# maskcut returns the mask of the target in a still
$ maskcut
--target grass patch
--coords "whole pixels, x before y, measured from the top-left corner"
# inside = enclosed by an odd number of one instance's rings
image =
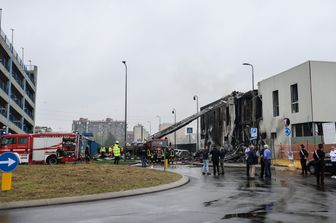
[[[13,173],[12,186],[12,190],[8,191],[0,191],[0,202],[4,202],[30,200],[50,198],[75,196],[109,192],[114,192],[160,185],[170,183],[178,180],[182,177],[176,173],[157,171],[157,170],[126,166],[122,165],[100,164],[90,163],[92,164],[72,164],[49,166],[51,165],[20,165]]]

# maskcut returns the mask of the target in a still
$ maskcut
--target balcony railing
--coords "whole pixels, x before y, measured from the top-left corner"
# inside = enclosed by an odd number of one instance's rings
[[[30,77],[29,72],[28,74],[29,69],[25,66],[23,61],[20,57],[19,55],[13,47],[13,58],[15,58],[18,62],[19,64],[22,68],[25,73],[33,83],[35,87],[36,84],[34,80],[34,78]],[[5,33],[1,29],[0,38],[2,38],[10,50],[12,50],[12,47],[10,42],[8,38]],[[9,66],[5,66],[8,71],[9,71]],[[4,62],[3,64],[5,64]]]
[[[1,115],[3,115],[6,119],[7,117],[7,109],[4,107],[0,107],[0,111]]]
[[[30,110],[26,108],[24,110],[27,115],[31,118],[34,119],[33,112]]]
[[[22,104],[23,100],[16,97],[16,95],[12,94],[11,99],[12,97],[13,102],[14,100],[16,104],[21,108],[23,108],[23,102]]]

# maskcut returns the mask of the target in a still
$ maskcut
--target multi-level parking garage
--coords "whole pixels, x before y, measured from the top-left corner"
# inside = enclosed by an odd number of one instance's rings
[[[35,109],[36,89],[37,67],[30,65],[26,66],[13,47],[11,41],[1,29],[0,42],[0,129],[8,127],[8,131],[11,133],[32,133],[34,129],[35,119]]]

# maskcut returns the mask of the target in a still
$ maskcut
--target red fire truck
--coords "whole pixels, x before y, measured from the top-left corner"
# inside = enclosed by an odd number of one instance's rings
[[[0,135],[0,154],[7,152],[12,152],[17,154],[20,158],[20,163],[46,163],[51,165],[59,163],[72,162],[79,160],[80,156],[80,150],[79,145],[80,137],[78,134],[70,133],[43,133],[39,134],[16,134]]]

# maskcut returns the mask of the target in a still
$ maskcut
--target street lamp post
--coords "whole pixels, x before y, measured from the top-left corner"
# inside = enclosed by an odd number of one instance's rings
[[[125,143],[124,142],[124,147],[125,155],[124,153],[125,159],[124,159],[126,162],[126,153],[127,131],[127,66],[126,61],[122,61],[123,65],[124,63],[125,69],[125,126],[124,133],[125,133],[124,137]]]
[[[1,34],[1,30],[2,26],[1,28],[2,18],[2,8],[0,8],[0,36]]]
[[[21,47],[22,53],[21,60],[22,58],[22,64],[24,67],[24,47]]]
[[[254,66],[252,64],[248,63],[244,63],[241,65],[244,65],[251,66],[252,70],[252,91],[254,91]]]
[[[172,114],[174,114],[174,124],[176,124],[176,109],[174,108],[173,107]],[[174,148],[177,149],[176,146],[176,131],[174,131]]]
[[[13,58],[14,50],[13,46],[14,30],[12,27],[11,29],[10,29],[12,33],[11,40],[11,50],[10,65],[9,70],[10,68],[10,76],[8,86],[8,102],[7,109],[6,126],[6,133],[9,133],[9,125],[10,113],[11,95],[12,75],[13,77]]]
[[[155,116],[159,119],[159,126],[158,131],[160,131],[161,121],[161,117],[159,115]]]
[[[149,133],[151,136],[151,121],[147,121],[149,125]]]
[[[199,118],[197,118],[197,132],[196,135],[197,133],[196,141],[197,139],[196,144],[196,151],[199,151]],[[196,94],[193,98],[193,100],[196,100],[197,108],[197,114],[199,111],[198,97]]]
[[[254,90],[254,66],[252,64],[248,63],[244,63],[241,65],[251,66],[252,70],[252,127],[255,127],[255,118],[256,114],[255,109],[255,105]]]

